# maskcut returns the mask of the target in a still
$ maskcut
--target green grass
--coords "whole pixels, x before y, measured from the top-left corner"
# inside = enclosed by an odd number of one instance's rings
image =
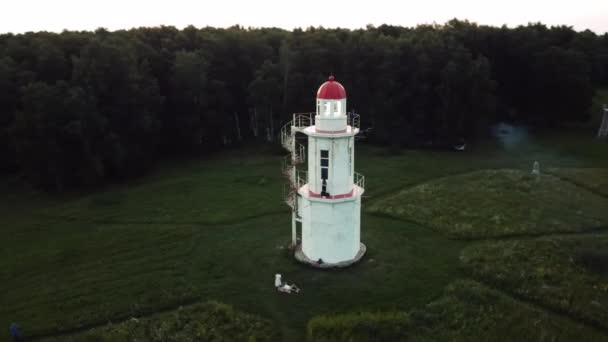
[[[588,189],[601,195],[608,197],[608,168],[555,168],[547,170],[549,173],[555,175],[560,178],[571,182],[577,185]]]
[[[338,315],[327,315],[317,316],[310,320],[307,326],[307,331],[308,341],[322,342],[323,341],[329,342],[342,341],[356,342],[373,341],[403,341],[407,340],[408,332],[413,328],[408,314],[401,312],[363,312],[361,313],[353,313]]]
[[[535,235],[556,232],[578,232],[597,228],[608,224],[608,199],[602,197],[550,175],[543,175],[538,179],[520,170],[502,169],[504,170],[482,170],[464,174],[436,179],[410,188],[406,188],[395,194],[376,201],[367,208],[368,212],[404,219],[427,225],[440,232],[456,238],[481,238],[520,235]]]
[[[272,321],[283,341],[296,341],[305,339],[307,322],[314,316],[357,311],[407,311],[422,307],[439,296],[446,285],[464,275],[458,266],[458,255],[467,242],[448,239],[420,224],[367,214],[362,215],[362,238],[369,252],[360,264],[342,271],[319,271],[297,264],[285,249],[290,237],[290,219],[288,210],[281,202],[280,156],[263,150],[244,149],[228,152],[218,157],[166,165],[142,179],[89,194],[72,194],[56,197],[41,194],[24,186],[15,178],[0,181],[0,230],[3,246],[0,250],[0,327],[18,322],[27,335],[42,335],[90,327],[175,309],[181,305],[216,300]],[[466,153],[405,151],[399,154],[388,154],[380,148],[361,146],[357,148],[357,169],[367,177],[364,207],[371,206],[398,191],[433,179],[482,169],[509,168],[529,169],[534,160],[539,160],[542,168],[608,167],[605,145],[591,139],[565,136],[559,139],[549,137],[529,141],[514,150],[505,150],[498,146],[473,147]],[[288,296],[277,293],[272,284],[277,272],[303,289],[301,294]],[[0,342],[8,337],[0,334]]]
[[[466,248],[460,257],[461,263],[466,272],[476,279],[487,282],[518,296],[554,310],[565,313],[604,328],[608,328],[608,234],[593,234],[586,236],[558,236],[524,240],[499,241],[477,244]]]
[[[280,171],[277,159],[264,154],[258,157],[245,157],[239,154],[225,159],[186,164],[180,169],[169,170],[154,177],[148,182],[102,192],[45,208],[38,213],[51,218],[110,223],[114,222],[127,223],[163,223],[212,224],[238,222],[245,219],[268,214],[277,214],[285,211],[280,204],[282,188]]]
[[[515,299],[499,291],[490,288],[478,282],[470,280],[457,280],[446,287],[442,295],[425,306],[408,312],[369,312],[319,316],[312,318],[308,325],[309,341],[365,342],[378,341],[412,341],[416,342],[435,341],[471,342],[502,341],[524,341],[528,342],[547,341],[608,341],[608,335],[604,332]]]
[[[474,281],[468,280],[460,280],[448,285],[442,297],[428,304],[424,309],[415,311],[410,314],[413,327],[412,337],[407,341],[450,341],[454,342],[517,341],[529,342],[570,341],[587,341],[591,342],[608,341],[608,335],[604,332],[588,326],[573,321],[566,317],[546,311],[541,308],[522,302]]]
[[[322,272],[297,264],[285,249],[290,237],[290,214],[280,200],[279,158],[266,154],[250,158],[245,169],[234,155],[197,162],[184,163],[178,167],[162,170],[134,184],[116,186],[104,192],[58,200],[44,198],[29,210],[16,211],[2,218],[3,247],[0,251],[0,279],[6,291],[0,291],[0,327],[16,320],[29,335],[42,335],[121,320],[200,301],[216,300],[230,304],[236,308],[271,319],[285,340],[303,339],[307,320],[314,315],[357,309],[382,309],[407,308],[423,305],[439,294],[443,286],[459,275],[457,256],[463,244],[440,236],[420,226],[395,220],[363,215],[363,238],[370,248],[363,263],[347,270],[335,272]],[[279,295],[273,287],[274,275],[278,272],[304,289],[300,295],[292,296]],[[246,177],[270,173],[268,185]],[[213,209],[213,214],[207,216],[195,211],[196,207]],[[194,184],[188,194],[182,186],[172,188],[171,184]],[[170,215],[153,213],[157,204]]]
[[[236,311],[231,307],[224,304],[213,302],[207,302],[190,306],[140,319],[133,318],[122,323],[93,329],[82,334],[45,339],[48,342],[60,341],[71,342],[116,342],[139,341],[157,342],[174,341],[186,342],[203,341],[241,341],[254,342],[273,341],[278,338],[277,330],[272,326],[271,322],[252,315]]]

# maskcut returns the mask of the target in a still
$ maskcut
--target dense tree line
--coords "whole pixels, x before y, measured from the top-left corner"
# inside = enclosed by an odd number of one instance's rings
[[[0,172],[21,172],[35,185],[54,191],[81,186],[91,186],[140,174],[156,161],[169,156],[199,154],[247,141],[272,141],[293,112],[313,111],[316,88],[333,72],[348,91],[350,108],[362,114],[364,127],[374,127],[370,141],[397,146],[424,145],[434,146],[477,137],[493,122],[507,120],[548,127],[574,120],[585,120],[588,116],[594,87],[608,86],[608,34],[599,36],[590,31],[577,32],[568,27],[547,27],[539,23],[510,29],[482,26],[455,20],[446,24],[411,28],[384,26],[355,30],[311,28],[306,30],[250,29],[235,27],[224,29],[188,27],[182,30],[171,27],[142,28],[111,32],[101,29],[91,32],[0,34]]]

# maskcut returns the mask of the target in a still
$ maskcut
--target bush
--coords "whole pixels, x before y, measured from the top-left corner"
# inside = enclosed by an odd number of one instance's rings
[[[411,327],[409,315],[403,312],[375,313],[366,312],[362,313],[335,315],[324,315],[315,317],[309,321],[307,328],[308,341],[347,341],[352,342],[375,341],[405,341],[407,338],[407,332]]]
[[[60,341],[77,342],[101,342],[110,341],[114,342],[141,341],[155,342],[176,341],[184,342],[205,341],[245,341],[252,342],[273,341],[278,339],[278,334],[270,322],[259,317],[234,310],[231,306],[215,302],[209,302],[178,309],[174,311],[160,314],[155,316],[138,319],[134,318],[121,323],[91,330],[81,335],[62,337]]]

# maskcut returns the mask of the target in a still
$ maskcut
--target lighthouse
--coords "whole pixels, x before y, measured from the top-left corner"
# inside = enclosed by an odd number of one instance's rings
[[[282,145],[291,152],[283,161],[283,173],[289,180],[285,193],[285,200],[292,210],[292,244],[295,248],[295,257],[300,261],[318,267],[336,267],[347,266],[359,260],[367,250],[360,240],[360,222],[361,198],[364,191],[364,177],[354,171],[355,137],[359,130],[359,115],[347,112],[347,97],[345,88],[331,76],[319,88],[316,95],[316,109],[315,113],[294,114],[291,122],[284,126],[281,132]],[[298,238],[298,225],[300,233]]]

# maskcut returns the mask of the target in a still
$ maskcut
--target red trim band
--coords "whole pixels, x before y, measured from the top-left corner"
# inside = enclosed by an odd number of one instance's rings
[[[353,196],[354,190],[352,190],[348,193],[330,196],[321,196],[321,194],[319,194],[315,193],[310,190],[309,191],[309,197],[317,198],[330,199],[338,199],[349,198]]]

